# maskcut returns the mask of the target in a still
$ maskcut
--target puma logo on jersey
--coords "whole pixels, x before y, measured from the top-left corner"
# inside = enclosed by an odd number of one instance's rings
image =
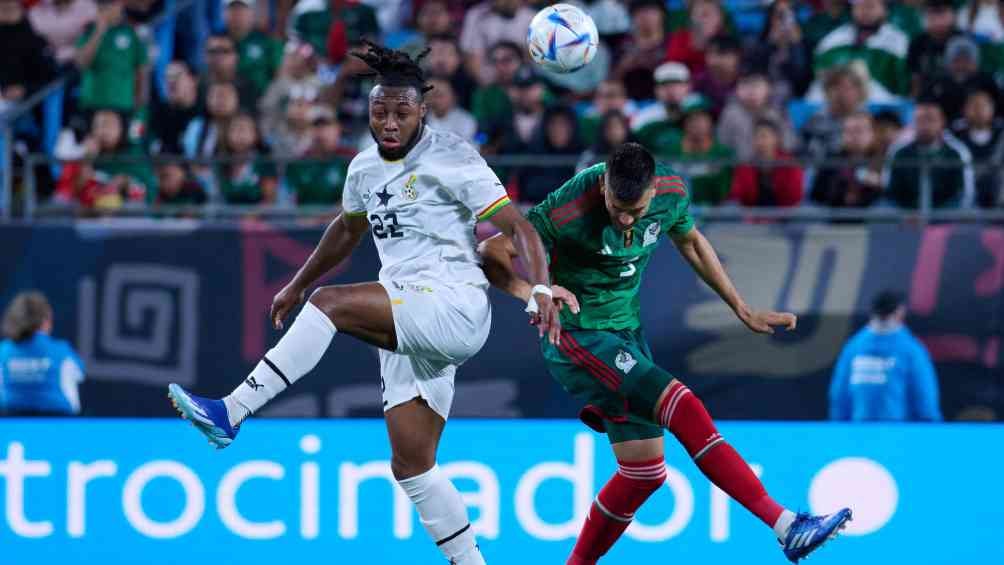
[[[637,363],[637,360],[629,353],[623,350],[620,350],[615,359],[615,363],[616,367],[626,374],[632,370]]]
[[[256,391],[264,387],[264,385],[257,383],[255,376],[251,376],[246,379],[245,383],[253,390]]]

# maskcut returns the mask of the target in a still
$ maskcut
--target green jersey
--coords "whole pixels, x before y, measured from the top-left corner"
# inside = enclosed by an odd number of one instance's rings
[[[565,308],[562,312],[562,325],[570,329],[607,330],[631,330],[640,327],[640,307],[638,291],[644,271],[663,234],[674,236],[687,234],[695,225],[689,211],[689,197],[684,181],[668,166],[657,164],[655,183],[656,193],[646,214],[627,231],[618,231],[612,224],[600,190],[600,182],[605,172],[605,162],[581,171],[528,213],[527,217],[536,228],[549,252],[552,281],[576,294],[582,310],[577,316]]]

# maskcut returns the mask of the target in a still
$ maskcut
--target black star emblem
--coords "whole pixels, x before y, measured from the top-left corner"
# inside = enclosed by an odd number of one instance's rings
[[[376,193],[376,194],[380,201],[380,205],[387,206],[389,202],[393,195],[388,192],[385,185],[381,191]]]

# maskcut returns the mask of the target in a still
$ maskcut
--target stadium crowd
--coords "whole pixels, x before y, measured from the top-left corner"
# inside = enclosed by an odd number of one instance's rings
[[[368,39],[420,55],[434,89],[428,95],[428,124],[454,132],[476,145],[485,156],[564,156],[535,166],[533,159],[501,161],[497,170],[513,197],[537,203],[578,169],[600,161],[614,144],[636,139],[689,178],[694,203],[702,205],[868,207],[918,208],[925,192],[934,208],[1004,207],[1002,122],[998,110],[1004,102],[1004,9],[998,0],[817,0],[811,1],[677,0],[596,0],[582,5],[597,23],[601,39],[596,59],[582,71],[552,75],[529,63],[524,43],[529,20],[544,3],[521,0],[91,0],[0,0],[0,110],[12,108],[59,75],[69,77],[59,109],[59,136],[46,140],[40,109],[15,123],[17,154],[46,152],[62,165],[37,168],[41,197],[84,210],[113,211],[132,206],[206,203],[330,205],[338,201],[350,157],[370,144],[365,101],[371,85],[362,63],[348,54]]]

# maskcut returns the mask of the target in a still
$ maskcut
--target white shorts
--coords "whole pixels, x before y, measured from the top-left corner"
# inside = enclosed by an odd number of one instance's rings
[[[491,327],[491,307],[486,291],[471,285],[446,286],[440,283],[399,283],[392,281],[380,281],[391,299],[397,342],[397,351],[379,350],[384,411],[418,397],[423,398],[436,413],[447,420],[454,395],[454,379],[457,367],[476,354],[486,342]]]

